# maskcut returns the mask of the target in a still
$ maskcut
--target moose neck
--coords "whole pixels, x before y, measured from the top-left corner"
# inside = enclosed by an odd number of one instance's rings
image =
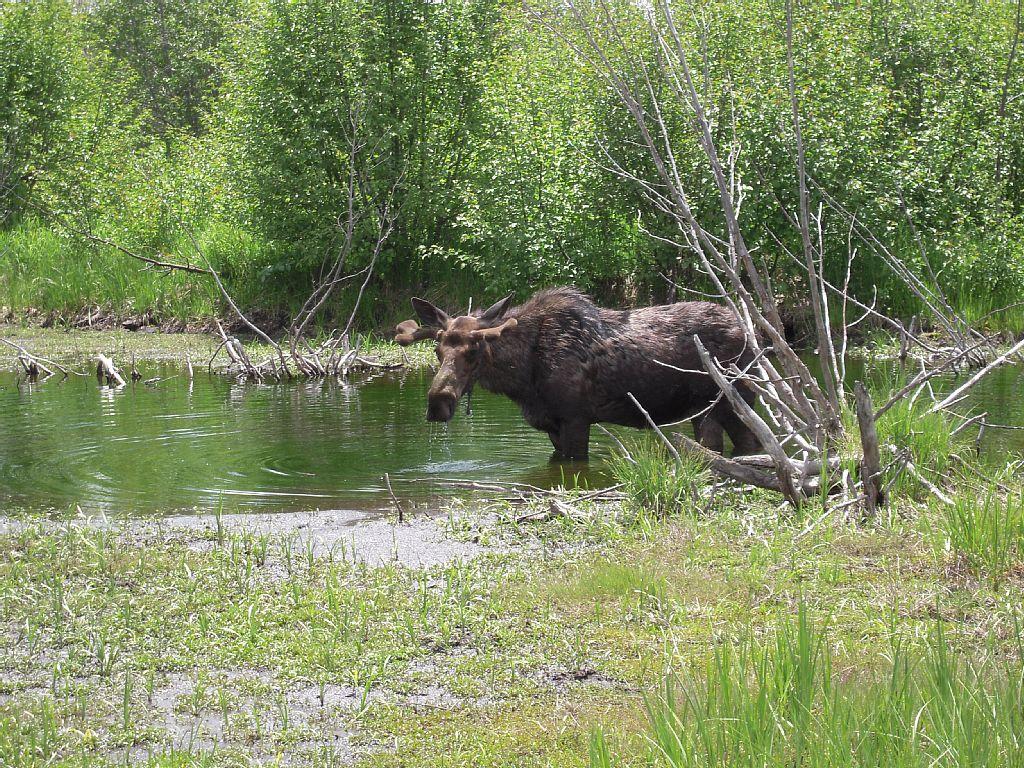
[[[509,315],[518,318],[518,324],[516,328],[502,335],[501,338],[490,344],[489,351],[483,355],[477,375],[477,382],[486,390],[517,400],[528,392],[531,386],[533,361],[531,352],[537,333],[536,323],[514,310]]]

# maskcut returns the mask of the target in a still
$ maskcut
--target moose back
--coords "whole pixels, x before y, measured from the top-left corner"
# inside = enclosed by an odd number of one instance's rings
[[[426,300],[415,298],[411,301],[422,325],[411,319],[396,327],[396,340],[403,346],[422,339],[436,339],[439,366],[428,393],[427,420],[446,422],[453,417],[458,400],[474,383],[517,402],[527,423],[547,434],[558,455],[579,460],[588,456],[590,426],[598,421],[645,429],[648,423],[626,393],[631,393],[658,425],[692,418],[696,437],[706,448],[723,452],[723,429],[732,440],[735,454],[757,453],[761,448],[756,438],[734,412],[704,369],[692,338],[697,335],[710,353],[723,363],[736,362],[741,368],[752,358],[736,318],[728,308],[709,302],[685,302],[623,311],[601,308],[574,288],[542,290],[520,306],[512,306],[511,295],[483,311],[453,318]],[[737,386],[747,402],[754,402],[754,393],[738,381]]]

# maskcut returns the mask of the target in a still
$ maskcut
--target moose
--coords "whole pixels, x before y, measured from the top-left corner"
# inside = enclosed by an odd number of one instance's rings
[[[598,421],[644,429],[649,423],[628,395],[634,396],[655,423],[662,424],[691,419],[699,443],[722,454],[724,443],[723,431],[729,435],[736,455],[760,452],[760,443],[727,402],[710,376],[705,373],[693,339],[695,334],[718,361],[745,366],[752,358],[742,330],[731,309],[709,302],[684,302],[622,311],[598,307],[590,298],[573,288],[563,287],[539,291],[522,305],[512,306],[511,294],[488,308],[454,318],[425,299],[411,299],[420,323],[410,319],[396,326],[396,341],[403,346],[425,339],[436,339],[439,365],[428,393],[427,421],[449,422],[460,398],[474,383],[517,402],[528,425],[547,434],[558,456],[568,459],[587,459],[591,426]],[[735,383],[744,399],[752,403],[756,394],[743,383]]]

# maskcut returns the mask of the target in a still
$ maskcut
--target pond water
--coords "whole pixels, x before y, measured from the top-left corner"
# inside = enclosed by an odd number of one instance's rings
[[[544,487],[575,483],[597,487],[608,483],[607,462],[613,444],[595,429],[590,463],[551,462],[551,447],[545,435],[528,428],[511,401],[477,390],[470,416],[461,408],[450,425],[427,424],[424,417],[429,371],[377,374],[345,384],[324,382],[253,385],[201,373],[191,383],[175,367],[153,364],[141,369],[144,377],[170,377],[153,386],[134,384],[118,391],[98,387],[95,379],[76,377],[34,385],[22,384],[13,373],[0,373],[0,506],[9,507],[81,508],[111,514],[159,514],[196,509],[207,511],[223,506],[224,511],[340,509],[383,509],[390,503],[380,478],[388,472],[398,497],[429,506],[438,495],[453,492],[438,481],[449,479],[527,483]],[[966,408],[989,411],[992,421],[1024,426],[1024,368],[1007,367],[995,372],[975,390]],[[989,430],[984,451],[994,458],[1024,450],[1024,432]]]

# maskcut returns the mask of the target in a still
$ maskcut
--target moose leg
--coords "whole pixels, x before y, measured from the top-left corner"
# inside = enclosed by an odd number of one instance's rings
[[[547,434],[552,445],[557,453],[562,454],[561,430],[556,427],[551,429],[546,430]]]
[[[724,438],[722,425],[715,419],[708,416],[703,416],[692,419],[692,423],[696,439],[701,445],[710,450],[718,453],[722,453],[724,449]]]
[[[759,440],[754,434],[730,408],[728,411],[723,410],[720,416],[723,425],[733,444],[732,456],[739,456],[763,453],[763,448]]]
[[[559,441],[561,445],[559,449],[563,456],[570,459],[588,459],[589,445],[590,424],[586,422],[572,421],[561,422]]]

